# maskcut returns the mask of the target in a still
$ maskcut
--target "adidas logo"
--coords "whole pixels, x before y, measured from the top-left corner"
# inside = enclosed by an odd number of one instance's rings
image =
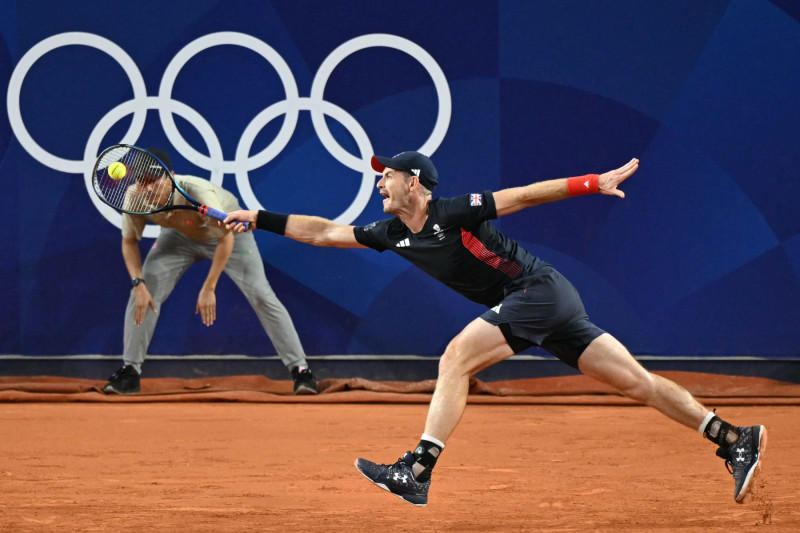
[[[406,238],[396,243],[395,247],[408,247],[410,246],[410,242],[409,238]]]
[[[421,171],[420,169],[411,169],[413,175],[419,176]]]
[[[589,189],[590,185],[589,179],[582,184],[586,187],[585,188]]]

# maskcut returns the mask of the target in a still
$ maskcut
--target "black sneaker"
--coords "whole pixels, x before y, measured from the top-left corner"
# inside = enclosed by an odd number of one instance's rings
[[[377,464],[361,458],[355,460],[355,466],[366,478],[379,487],[401,498],[412,505],[423,507],[427,505],[427,496],[431,481],[421,482],[417,481],[412,472],[412,465],[416,462],[412,452],[407,452],[394,465]]]
[[[726,467],[733,476],[735,481],[734,499],[738,503],[742,503],[749,492],[753,482],[760,468],[760,459],[765,449],[767,440],[766,428],[762,426],[738,427],[739,439],[736,443],[728,447],[721,447],[717,450],[716,454],[725,460]]]
[[[140,392],[140,376],[132,366],[124,365],[109,377],[109,383],[104,386],[102,390],[107,394],[132,394]]]
[[[306,367],[295,367],[291,372],[294,382],[294,395],[313,395],[318,393],[316,380],[310,370]]]

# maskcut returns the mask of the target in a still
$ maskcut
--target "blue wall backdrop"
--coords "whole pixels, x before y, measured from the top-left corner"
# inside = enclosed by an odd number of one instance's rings
[[[800,351],[800,4],[789,0],[559,1],[251,1],[241,0],[142,1],[108,11],[106,2],[33,1],[0,2],[0,80],[6,103],[0,117],[0,207],[4,215],[0,259],[0,354],[45,355],[120,354],[129,280],[120,253],[120,231],[112,213],[102,210],[86,187],[86,174],[100,148],[121,141],[170,148],[175,171],[220,181],[249,207],[318,215],[360,225],[384,218],[367,157],[426,147],[441,172],[440,196],[500,189],[545,179],[614,169],[635,156],[642,160],[639,172],[624,185],[626,200],[593,195],[533,208],[497,221],[498,228],[562,271],[579,288],[592,320],[617,335],[636,355],[798,357]],[[440,354],[452,336],[483,311],[390,253],[315,248],[259,231],[257,237],[269,279],[292,315],[308,354]],[[192,267],[163,307],[151,354],[275,354],[242,295],[226,277],[218,286],[218,323],[206,329],[193,309],[208,262]]]

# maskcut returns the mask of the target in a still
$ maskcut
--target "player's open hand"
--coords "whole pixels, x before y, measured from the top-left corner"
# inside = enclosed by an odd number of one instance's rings
[[[598,182],[599,190],[602,194],[609,195],[614,195],[624,199],[625,193],[616,187],[633,174],[638,169],[639,159],[633,158],[625,165],[617,169],[601,174]]]
[[[256,226],[257,215],[257,211],[239,210],[230,213],[223,223],[228,230],[237,233],[254,230]],[[246,228],[244,225],[245,222],[249,224]]]
[[[196,314],[200,314],[203,324],[207,326],[212,326],[216,318],[216,298],[214,290],[202,288],[199,294],[196,309]]]
[[[139,284],[134,290],[135,295],[134,318],[134,324],[137,326],[141,326],[149,309],[156,313],[158,313],[151,295],[144,284]]]

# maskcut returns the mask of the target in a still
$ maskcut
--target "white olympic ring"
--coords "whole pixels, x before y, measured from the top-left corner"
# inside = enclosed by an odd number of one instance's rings
[[[432,133],[422,146],[417,150],[429,156],[433,154],[443,140],[449,124],[452,108],[449,87],[443,72],[432,56],[419,46],[403,38],[385,34],[371,34],[352,39],[339,46],[323,61],[313,81],[310,95],[312,103],[322,103],[325,87],[334,68],[344,59],[353,53],[370,47],[390,47],[407,53],[419,61],[431,77],[437,92],[439,104],[439,112]],[[319,138],[328,151],[340,162],[355,170],[363,169],[363,160],[355,159],[335,141],[322,115],[324,111],[317,106],[310,109],[313,124]]]
[[[181,68],[196,54],[210,47],[222,45],[238,45],[253,50],[269,62],[276,70],[283,84],[287,101],[297,100],[299,93],[292,72],[281,56],[271,47],[262,41],[248,35],[230,32],[221,32],[204,36],[193,41],[176,54],[165,70],[159,90],[160,97],[170,100],[174,83]],[[207,157],[198,152],[185,141],[177,129],[171,112],[163,108],[158,111],[165,131],[179,153],[188,153],[187,159],[201,168],[206,168],[211,162]],[[280,147],[274,152],[276,156],[288,143],[296,125],[299,113],[298,109],[291,109],[287,114],[284,124],[272,144],[276,144]],[[236,167],[225,167],[225,173],[235,173]],[[263,151],[267,152],[270,148],[271,144]],[[251,170],[259,167],[247,167]]]
[[[30,49],[19,61],[10,78],[7,96],[7,109],[10,123],[19,142],[33,157],[46,166],[67,173],[82,174],[88,161],[63,159],[48,152],[39,146],[28,133],[21,116],[20,97],[23,80],[34,63],[45,54],[60,47],[72,45],[81,45],[93,47],[108,54],[120,64],[128,75],[134,92],[134,101],[143,101],[146,96],[146,88],[144,80],[137,66],[127,53],[111,41],[93,34],[76,32],[70,32],[56,35],[43,40]],[[141,109],[134,116],[131,126],[123,138],[127,144],[130,138],[136,139],[143,130],[146,116],[145,109]]]
[[[431,156],[441,144],[449,126],[452,109],[451,94],[444,73],[431,55],[414,43],[402,37],[386,34],[369,34],[352,39],[339,46],[323,61],[314,78],[309,97],[300,97],[294,76],[283,58],[269,45],[250,35],[233,32],[216,32],[196,39],[179,51],[168,64],[161,81],[158,96],[148,96],[144,80],[137,65],[125,51],[113,42],[91,33],[69,32],[52,36],[36,44],[18,62],[9,81],[7,103],[9,120],[16,137],[29,154],[46,166],[66,173],[83,174],[87,190],[99,212],[117,227],[121,227],[121,215],[100,201],[93,192],[91,170],[103,139],[114,124],[127,115],[133,114],[132,123],[119,143],[135,144],[143,130],[148,108],[157,110],[166,136],[178,153],[193,164],[211,172],[211,182],[221,185],[225,174],[234,174],[243,201],[248,209],[263,209],[250,186],[249,172],[267,164],[287,146],[296,127],[300,111],[309,111],[315,131],[324,147],[338,162],[362,174],[362,182],[354,200],[334,221],[341,224],[349,224],[362,213],[371,196],[375,175],[369,163],[373,148],[367,134],[355,118],[343,109],[323,99],[325,87],[335,67],[351,54],[370,47],[389,47],[405,52],[421,63],[431,77],[436,90],[439,106],[433,131],[418,150]],[[110,55],[128,75],[133,91],[133,98],[113,108],[101,118],[89,136],[82,160],[70,160],[53,155],[38,144],[29,133],[21,116],[20,95],[25,76],[36,61],[49,52],[68,45],[81,45],[96,48]],[[254,117],[242,133],[233,161],[225,161],[219,139],[210,124],[193,108],[172,98],[172,89],[180,71],[192,57],[205,49],[220,45],[235,45],[247,48],[259,54],[275,69],[284,87],[285,99],[269,106]],[[361,157],[355,157],[339,145],[330,132],[324,118],[325,114],[339,121],[356,142]],[[257,134],[270,122],[282,114],[286,117],[275,139],[258,154],[250,155]],[[199,132],[209,151],[208,157],[194,149],[179,132],[173,117],[178,114]],[[161,229],[156,226],[147,226],[144,237],[156,237]]]

